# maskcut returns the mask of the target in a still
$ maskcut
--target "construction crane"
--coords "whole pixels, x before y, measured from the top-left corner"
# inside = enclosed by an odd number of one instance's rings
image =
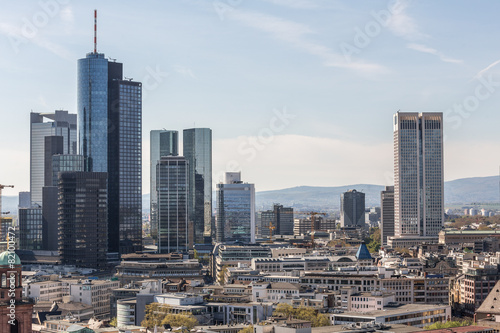
[[[2,212],[2,190],[5,188],[14,188],[14,186],[12,185],[4,185],[0,184],[0,224],[1,222],[1,218],[2,214],[7,214],[11,212]]]
[[[273,225],[271,221],[268,226],[264,227],[267,228],[268,228],[270,233],[269,239],[269,243],[273,243],[273,230],[277,229],[275,228],[277,227]]]
[[[315,223],[315,216],[317,215],[321,215],[325,216],[328,214],[324,213],[312,211],[308,212],[304,212],[296,211],[298,212],[294,212],[294,214],[301,214],[310,215],[311,219],[311,246],[314,250],[315,245],[314,241]]]

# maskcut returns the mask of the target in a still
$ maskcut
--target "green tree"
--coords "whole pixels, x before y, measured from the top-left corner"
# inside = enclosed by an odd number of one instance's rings
[[[280,303],[276,308],[273,315],[278,316],[292,317],[296,319],[305,320],[311,322],[312,327],[330,326],[331,324],[327,316],[323,314],[318,313],[318,311],[312,307],[302,306],[295,308],[288,304]]]
[[[166,314],[167,309],[165,308],[161,308],[159,304],[160,303],[152,303],[147,305],[146,304],[145,319],[141,322],[141,326],[145,327],[148,329],[152,329],[156,326],[160,326],[162,321]]]
[[[197,250],[195,248],[194,250],[194,256],[193,254],[194,259],[199,259],[199,255]]]
[[[254,331],[253,325],[250,325],[246,327],[239,331],[238,333],[253,333]]]
[[[294,309],[292,306],[292,305],[284,303],[279,303],[276,308],[273,314],[275,316],[280,316],[289,317],[293,315],[294,313]]]
[[[170,313],[165,316],[161,322],[161,325],[164,325],[168,324],[174,329],[178,327],[182,327],[188,330],[190,330],[194,328],[194,327],[198,325],[198,321],[197,320],[193,315],[189,314],[174,314]]]
[[[462,321],[453,321],[441,322],[437,322],[435,323],[425,327],[425,330],[444,329],[448,328],[466,326],[473,325],[473,322],[468,320],[464,320]]]

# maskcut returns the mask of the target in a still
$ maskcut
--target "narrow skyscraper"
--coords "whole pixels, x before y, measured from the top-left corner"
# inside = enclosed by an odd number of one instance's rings
[[[189,240],[188,219],[189,164],[184,157],[172,156],[163,156],[157,164],[156,177],[156,188],[158,208],[158,253],[165,253],[176,252],[181,253],[187,253]]]
[[[183,130],[183,155],[188,160],[190,169],[189,200],[189,219],[194,223],[194,238],[195,243],[202,243],[207,242],[211,239],[212,233],[212,224],[211,226],[212,216],[212,131],[208,128],[193,128]]]
[[[444,212],[443,132],[443,117],[441,112],[427,112],[421,113],[399,112],[394,115],[394,187],[395,236],[389,238],[388,245],[395,247],[400,246],[406,247],[435,239],[443,226]]]
[[[380,225],[381,237],[381,242],[383,246],[387,245],[387,241],[388,237],[394,236],[394,186],[386,186],[384,191],[381,191],[381,221]]]
[[[156,172],[157,165],[162,156],[178,156],[178,131],[158,130],[152,130],[150,133],[150,212],[151,234],[154,240],[157,236],[158,227],[157,210]]]

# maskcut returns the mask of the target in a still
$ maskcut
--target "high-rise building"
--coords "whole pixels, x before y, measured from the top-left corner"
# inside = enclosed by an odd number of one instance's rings
[[[217,192],[216,237],[217,242],[234,242],[238,241],[244,243],[255,243],[255,191],[254,184],[243,183],[241,180],[241,172],[227,172],[224,184],[217,184]]]
[[[160,130],[152,130],[150,133],[150,214],[151,236],[155,239],[157,236],[158,227],[157,212],[157,203],[156,180],[156,167],[162,156],[178,156],[178,131]]]
[[[387,238],[393,236],[394,236],[394,186],[386,186],[384,191],[381,191],[381,221],[380,225],[381,237],[381,241],[383,246],[387,245]]]
[[[213,235],[211,220],[212,210],[212,131],[208,128],[193,128],[183,130],[183,155],[188,160],[190,169],[189,202],[189,210],[190,208],[189,219],[194,223],[195,243],[201,243],[208,242]]]
[[[18,210],[19,226],[19,248],[23,250],[42,250],[42,209],[39,205],[38,207],[25,208],[21,208]]]
[[[443,226],[444,211],[443,140],[443,120],[441,112],[427,112],[421,113],[399,112],[394,115],[394,184],[395,238],[409,237],[415,238],[415,242],[419,242],[418,237],[436,237]]]
[[[341,194],[341,201],[340,205],[341,215],[341,227],[365,227],[365,194],[361,192],[354,190],[350,190]]]
[[[77,102],[80,152],[85,158],[85,171],[92,172],[107,172],[109,178],[108,205],[109,252],[118,253],[129,253],[142,249],[142,191],[141,187],[142,179],[141,166],[142,146],[142,83],[129,80],[123,80],[123,64],[113,61],[108,61],[102,53],[98,53],[94,50],[84,58],[78,60]]]
[[[189,204],[188,200],[189,182],[189,163],[184,157],[174,156],[163,156],[157,164],[156,175],[156,182],[158,210],[158,252],[162,253],[179,252],[184,253],[188,251],[189,247],[188,208]]]
[[[108,124],[111,126],[108,131],[108,244],[110,252],[131,253],[142,250],[142,124],[142,83],[121,79],[121,64],[110,62],[108,69],[108,78],[115,78],[109,81],[108,90],[109,105],[108,112]]]
[[[77,114],[68,114],[68,111],[57,110],[53,113],[30,113],[30,181],[31,203],[41,205],[42,203],[42,188],[45,184],[45,168],[46,162],[45,141],[45,137],[62,136],[62,151],[59,153],[70,154],[77,154]],[[57,148],[54,146],[48,146],[52,148]]]
[[[99,269],[105,268],[107,263],[108,236],[107,215],[107,173],[93,172],[61,172],[59,178],[59,203],[59,236],[58,241],[62,264]]]
[[[293,235],[294,230],[294,221],[293,208],[289,207],[283,207],[283,205],[278,204],[274,204],[273,210],[269,210],[260,212],[260,229],[261,227],[260,235],[267,238],[270,234],[270,223],[274,228],[273,235]]]
[[[42,216],[43,220],[42,229],[42,249],[49,251],[58,251],[58,230],[59,224],[58,207],[59,193],[58,189],[59,175],[61,172],[72,171],[83,171],[84,165],[84,159],[82,155],[65,155],[57,154],[51,156],[51,163],[46,163],[46,171],[51,168],[50,172],[46,172],[46,186],[43,187]]]

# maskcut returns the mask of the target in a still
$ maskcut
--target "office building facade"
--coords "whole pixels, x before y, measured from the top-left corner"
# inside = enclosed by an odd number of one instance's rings
[[[294,231],[294,221],[293,208],[289,207],[285,207],[279,204],[274,204],[272,210],[263,211],[259,214],[261,220],[259,224],[261,229],[260,234],[262,237],[266,237],[270,236],[270,224],[274,227],[273,231],[273,235],[293,235]]]
[[[73,154],[77,154],[77,115],[68,113],[69,111],[57,110],[53,113],[30,113],[30,186],[31,204],[42,205],[42,187],[45,186],[45,179],[46,173],[45,169],[46,161],[46,153],[45,149],[46,145],[45,137],[61,136],[62,151],[56,146],[55,137],[48,147],[56,149],[53,153]]]
[[[381,237],[381,241],[383,246],[387,245],[387,238],[394,236],[394,186],[386,186],[384,191],[381,191],[381,221],[380,225]]]
[[[360,228],[365,226],[365,194],[361,192],[354,190],[350,190],[341,194],[341,201],[340,205],[341,215],[341,227],[358,227]]]
[[[102,269],[106,267],[107,262],[108,236],[107,213],[107,173],[93,172],[62,172],[59,177],[59,200],[58,204],[59,222],[58,242],[62,265],[74,265],[80,267]]]
[[[183,155],[188,160],[190,169],[189,204],[190,211],[189,216],[194,225],[195,239],[195,243],[201,243],[208,242],[212,236],[212,170],[212,130],[208,128],[193,128],[183,130]]]
[[[142,151],[142,83],[129,80],[123,80],[123,64],[113,61],[108,61],[102,53],[92,52],[87,54],[85,58],[78,60],[78,82],[77,100],[80,154],[84,155],[84,170],[88,172],[105,172],[108,176],[108,208],[109,252],[116,253],[128,253],[137,251],[142,249],[142,173],[141,165]]]
[[[152,130],[150,133],[150,214],[151,236],[156,239],[157,235],[158,227],[157,208],[156,176],[157,165],[162,156],[178,156],[178,131],[162,130]]]
[[[226,173],[225,183],[217,184],[217,190],[216,237],[217,242],[230,242],[255,243],[255,189],[254,184],[243,183],[241,180],[241,172],[234,172],[230,173]]]
[[[157,164],[156,177],[156,186],[158,209],[158,240],[157,244],[159,253],[168,253],[172,252],[185,253],[189,250],[189,231],[188,224],[189,202],[189,163],[184,157],[172,156],[163,156]]]
[[[109,252],[132,253],[142,250],[142,118],[142,83],[126,80],[121,80],[122,72],[122,64],[110,62],[108,67],[109,73],[107,78],[115,78],[109,81],[108,92],[109,101],[108,114],[108,122],[110,126],[108,133],[108,237]]]
[[[21,208],[18,210],[19,216],[19,248],[23,250],[42,250],[42,207],[33,207],[31,208]]]
[[[395,155],[394,162],[394,201],[395,237],[437,237],[439,232],[443,228],[444,210],[443,140],[443,117],[441,112],[427,112],[421,113],[399,112],[394,115],[394,151]]]

